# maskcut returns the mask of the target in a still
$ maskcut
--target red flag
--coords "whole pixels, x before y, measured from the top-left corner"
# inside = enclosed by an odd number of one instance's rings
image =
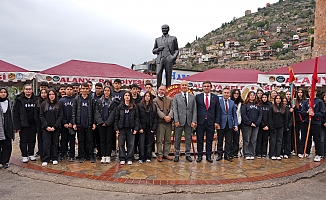
[[[314,100],[315,92],[316,84],[318,81],[317,69],[318,63],[318,55],[315,59],[314,71],[312,77],[312,83],[311,87],[310,98],[309,102],[310,108],[314,109],[313,108],[314,104]],[[309,116],[310,118],[312,117],[310,116]]]
[[[291,67],[289,67],[289,81],[288,79],[289,83],[292,83],[296,81],[296,79],[294,75],[293,68]]]

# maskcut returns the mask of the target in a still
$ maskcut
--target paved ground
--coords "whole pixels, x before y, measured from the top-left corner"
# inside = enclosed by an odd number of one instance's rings
[[[1,181],[0,188],[0,195],[1,199],[63,199],[67,199],[71,200],[78,199],[126,199],[197,199],[201,198],[210,199],[288,199],[326,199],[326,172],[321,173],[312,178],[302,179],[295,182],[273,187],[253,190],[247,190],[228,192],[210,193],[202,194],[180,193],[172,193],[156,195],[146,194],[141,194],[118,192],[100,191],[92,189],[88,189],[59,184],[47,181],[36,180],[31,178],[24,177],[13,173],[9,170],[1,169],[0,172]]]

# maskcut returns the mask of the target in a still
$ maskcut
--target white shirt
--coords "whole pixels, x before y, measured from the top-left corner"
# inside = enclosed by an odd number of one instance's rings
[[[186,93],[181,92],[183,99],[186,94],[187,106],[189,102],[189,100],[188,96],[189,98],[188,92]]]

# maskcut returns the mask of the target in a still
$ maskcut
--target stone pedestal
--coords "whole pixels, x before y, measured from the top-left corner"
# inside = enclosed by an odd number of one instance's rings
[[[324,55],[326,54],[326,0],[316,0],[315,23],[314,21],[315,25],[313,26],[315,27],[314,32],[314,45],[312,57],[315,57],[316,55],[316,50],[318,50],[318,54],[319,56]],[[319,47],[319,51],[318,49]]]

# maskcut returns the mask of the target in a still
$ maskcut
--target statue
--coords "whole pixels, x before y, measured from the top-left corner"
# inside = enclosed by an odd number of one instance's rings
[[[173,66],[179,53],[178,46],[177,38],[175,36],[171,36],[168,34],[169,30],[169,26],[165,24],[161,27],[163,35],[162,36],[155,39],[155,42],[154,47],[152,51],[153,54],[157,54],[156,63],[157,84],[157,88],[161,87],[163,69],[165,69],[166,75],[166,85],[167,87],[171,85],[172,72]]]

